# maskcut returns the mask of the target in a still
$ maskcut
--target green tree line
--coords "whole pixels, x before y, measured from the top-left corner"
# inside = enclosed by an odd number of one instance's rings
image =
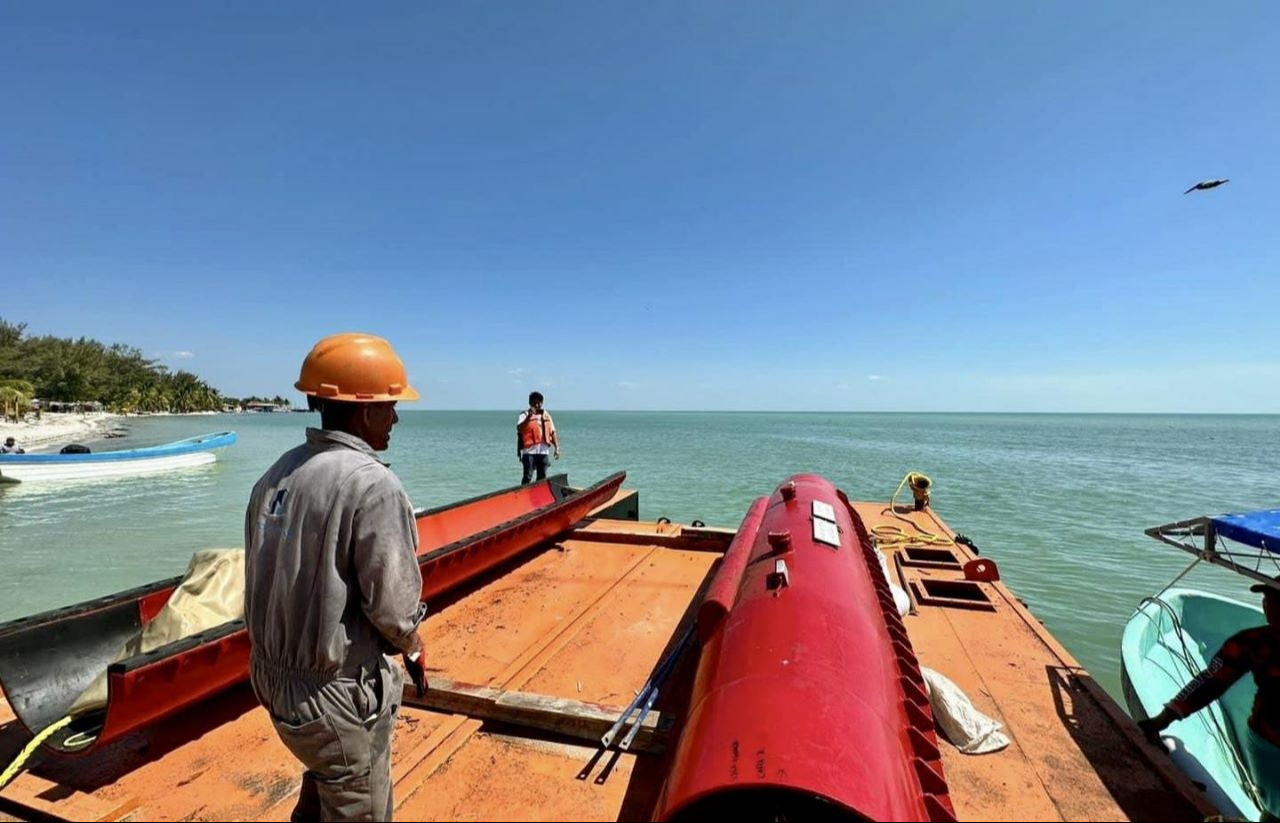
[[[278,405],[276,406],[290,407],[293,401],[278,395],[272,398],[260,397],[256,396],[257,395],[244,398],[226,398],[226,402],[238,405],[246,405],[252,403],[268,403]]]
[[[138,349],[121,344],[108,345],[83,337],[76,339],[48,336],[26,336],[26,323],[13,324],[0,317],[0,412],[15,418],[31,409],[31,400],[38,398],[46,402],[98,402],[115,413],[220,411],[224,402],[221,394],[194,374],[181,370],[173,372],[155,360],[146,359]]]

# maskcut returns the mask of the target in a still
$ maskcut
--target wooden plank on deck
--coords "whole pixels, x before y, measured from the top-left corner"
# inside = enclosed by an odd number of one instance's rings
[[[31,814],[45,820],[99,822],[118,821],[141,805],[138,800],[132,796],[119,800],[106,800],[45,779],[28,772],[19,775],[0,791],[0,808],[21,818]]]
[[[595,521],[564,538],[567,540],[589,540],[593,542],[628,545],[649,546],[668,549],[717,553],[725,552],[735,535],[733,531],[690,527],[676,527],[678,531],[667,533],[649,531],[617,529],[613,528],[614,521],[607,521],[608,529],[594,528],[602,521]]]
[[[463,715],[483,721],[499,722],[558,734],[599,744],[600,739],[612,726],[625,709],[532,693],[497,689],[445,680],[431,680],[426,695],[420,699],[413,684],[405,686],[404,705],[446,713]],[[674,721],[672,717],[650,710],[630,747],[632,753],[661,754]],[[629,730],[639,712],[629,717],[620,738]]]

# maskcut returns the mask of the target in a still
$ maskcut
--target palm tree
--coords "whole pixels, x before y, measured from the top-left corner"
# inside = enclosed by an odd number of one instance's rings
[[[0,415],[6,416],[15,421],[19,421],[31,407],[31,401],[35,391],[34,386],[27,380],[0,380]]]

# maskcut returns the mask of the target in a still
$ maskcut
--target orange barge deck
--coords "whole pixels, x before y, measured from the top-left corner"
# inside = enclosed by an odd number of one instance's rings
[[[433,689],[422,704],[407,693],[392,748],[397,820],[648,820],[661,786],[672,721],[685,709],[697,655],[686,652],[630,752],[602,751],[597,740],[641,687],[692,612],[734,530],[596,518],[581,523],[554,546],[493,575],[447,602],[434,604],[422,632]],[[962,544],[924,552],[887,546],[892,579],[912,594],[913,612],[904,620],[919,661],[955,681],[982,711],[999,720],[1013,743],[999,753],[969,756],[942,742],[949,792],[960,820],[1203,820],[1214,813],[1195,788],[1138,735],[1131,721],[1001,582],[967,582],[961,567],[975,555]],[[247,687],[239,687],[147,731],[139,732],[81,758],[35,755],[31,768],[0,791],[0,820],[289,820],[301,769],[283,747]],[[0,702],[0,760],[7,765],[29,739]],[[854,503],[868,528],[904,523],[879,503]],[[955,537],[933,511],[901,512],[924,530]],[[600,511],[635,513],[635,493],[623,492]]]

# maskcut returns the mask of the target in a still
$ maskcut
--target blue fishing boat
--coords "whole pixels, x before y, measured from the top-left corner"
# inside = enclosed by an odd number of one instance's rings
[[[222,431],[198,436],[165,444],[140,448],[100,452],[64,449],[63,453],[43,454],[0,454],[0,476],[8,483],[125,476],[180,469],[214,462],[225,448],[236,442],[236,432]]]

